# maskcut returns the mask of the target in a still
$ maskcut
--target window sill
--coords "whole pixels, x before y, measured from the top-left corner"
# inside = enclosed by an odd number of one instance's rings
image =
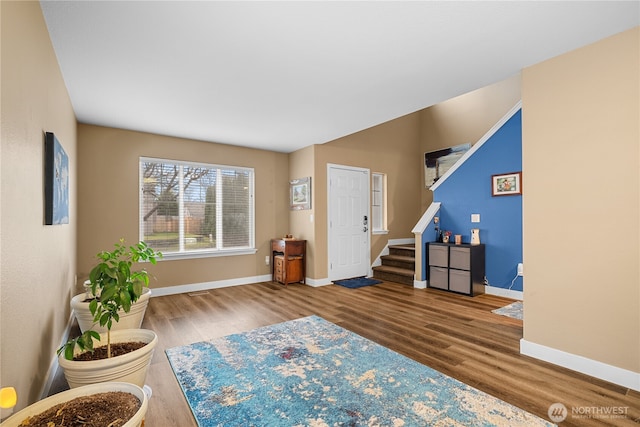
[[[258,250],[254,248],[247,248],[245,249],[217,251],[200,251],[178,252],[163,253],[163,257],[157,261],[170,260],[179,260],[203,258],[222,257],[231,256],[254,255]]]
[[[372,234],[376,235],[380,235],[387,234],[390,232],[387,230],[374,230],[373,229]]]

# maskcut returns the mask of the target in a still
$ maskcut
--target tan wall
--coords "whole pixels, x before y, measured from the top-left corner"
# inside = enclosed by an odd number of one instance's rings
[[[151,288],[200,283],[269,274],[269,267],[265,263],[265,257],[270,254],[270,239],[285,232],[288,228],[288,155],[280,153],[170,137],[82,124],[78,126],[79,179],[78,190],[80,203],[78,209],[78,279],[86,279],[99,251],[111,248],[121,237],[131,244],[139,240],[138,191],[138,165],[140,156],[247,167],[253,167],[255,172],[256,244],[258,251],[255,255],[213,257],[183,260],[164,260],[154,266],[149,264],[148,269],[156,279],[150,283]]]
[[[317,255],[315,245],[315,222],[316,201],[318,196],[315,190],[316,183],[313,159],[315,150],[314,146],[310,146],[292,153],[289,156],[289,180],[311,177],[311,209],[307,210],[297,210],[289,211],[289,220],[290,230],[283,234],[291,234],[297,238],[307,240],[306,257],[306,276],[310,278],[316,278],[315,267],[315,259]]]
[[[475,144],[482,137],[513,107],[521,100],[520,83],[520,73],[507,79],[427,108],[421,111],[421,155],[428,152],[467,143]],[[421,198],[421,207],[423,211],[427,209],[433,200],[433,194],[425,185],[423,171]]]
[[[19,401],[16,409],[21,409],[39,398],[48,369],[63,336],[70,314],[69,301],[74,285],[76,241],[76,167],[77,163],[76,140],[76,121],[48,34],[39,2],[4,2],[0,3],[1,27],[1,133],[0,200],[1,210],[0,267],[0,385],[16,387]],[[44,135],[47,131],[55,133],[68,155],[70,170],[70,224],[43,226],[43,161]]]
[[[525,296],[524,340],[640,373],[640,284],[639,259],[640,138],[639,77],[640,30],[636,28],[523,70],[523,177]]]
[[[387,173],[388,199],[388,225],[389,233],[385,235],[372,235],[371,244],[371,261],[375,259],[390,239],[413,238],[411,231],[421,214],[419,200],[415,195],[419,193],[420,174],[422,173],[419,149],[419,114],[413,113],[322,145],[315,146],[315,182],[314,187],[315,195],[315,248],[314,269],[316,278],[328,278],[327,229],[327,163],[366,168],[372,172]]]

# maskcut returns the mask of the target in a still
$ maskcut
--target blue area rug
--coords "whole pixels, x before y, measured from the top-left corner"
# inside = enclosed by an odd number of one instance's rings
[[[311,316],[237,334],[166,350],[167,356],[199,426],[389,426],[548,426],[552,425],[540,418],[425,366],[316,316]]]
[[[492,310],[493,313],[513,318],[521,320],[523,319],[523,304],[520,300],[510,304],[504,307],[498,309]]]
[[[382,281],[370,278],[364,277],[355,278],[335,281],[333,283],[344,287],[351,288],[358,288],[366,286],[369,286],[377,284],[382,283]]]

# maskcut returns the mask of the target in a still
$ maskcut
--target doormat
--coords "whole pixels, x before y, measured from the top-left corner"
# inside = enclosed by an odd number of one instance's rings
[[[354,278],[342,280],[333,281],[333,283],[341,286],[353,289],[377,284],[382,283],[382,281],[370,278],[364,277],[360,277],[358,278]]]
[[[316,316],[309,316],[236,334],[165,350],[170,364],[199,426],[256,426],[483,426],[552,426],[548,422],[532,414]]]
[[[513,303],[498,309],[492,310],[493,313],[521,320],[523,319],[523,305],[522,301],[517,301]]]

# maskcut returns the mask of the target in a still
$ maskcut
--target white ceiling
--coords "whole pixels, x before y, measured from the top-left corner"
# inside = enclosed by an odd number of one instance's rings
[[[354,1],[286,2],[208,1],[43,1],[42,9],[77,118],[80,122],[291,153],[307,145],[323,143],[401,116],[515,75],[523,68],[622,31],[640,25],[640,1],[526,1]]]

